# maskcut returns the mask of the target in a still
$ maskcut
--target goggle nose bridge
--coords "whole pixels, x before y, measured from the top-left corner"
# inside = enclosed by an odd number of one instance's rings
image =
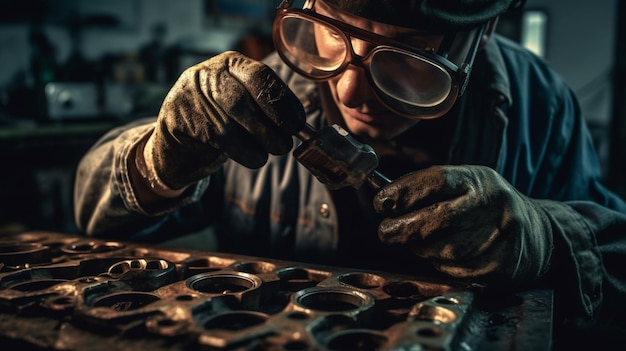
[[[371,50],[364,56],[362,56],[354,52],[352,45],[350,45],[348,54],[349,58],[339,69],[339,73],[346,70],[351,65],[361,68],[365,71],[368,69],[365,63],[366,60],[369,59],[375,48]]]
[[[340,74],[347,69],[351,65],[356,66],[366,71],[368,68],[364,61],[371,59],[371,57],[381,45],[371,42],[366,39],[354,34],[348,33],[338,28],[334,28],[339,32],[339,35],[343,36],[345,40],[347,60],[336,70],[336,74]],[[366,49],[365,55],[361,55],[355,51],[353,40],[354,40],[364,43],[363,47]]]

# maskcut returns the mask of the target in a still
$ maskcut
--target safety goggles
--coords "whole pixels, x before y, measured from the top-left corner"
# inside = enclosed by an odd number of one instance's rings
[[[436,50],[411,46],[394,39],[370,32],[315,12],[314,7],[315,0],[308,0],[302,9],[291,9],[293,0],[283,0],[277,10],[273,26],[273,40],[278,53],[289,66],[303,76],[316,81],[328,80],[343,73],[350,64],[363,68],[377,98],[388,108],[396,113],[409,118],[420,119],[434,118],[445,114],[464,91],[473,62],[484,29],[484,25],[464,32],[447,33]],[[353,40],[365,41],[372,49],[364,56],[358,56],[353,47]]]

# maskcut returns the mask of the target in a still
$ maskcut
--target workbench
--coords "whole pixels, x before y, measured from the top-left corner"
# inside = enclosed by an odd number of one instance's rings
[[[55,232],[31,231],[0,239],[0,345],[7,350],[181,350],[550,350],[552,342],[552,292],[548,290],[531,290],[508,295],[488,293],[480,286],[374,271],[324,266],[213,252],[178,249],[127,242],[109,241]]]

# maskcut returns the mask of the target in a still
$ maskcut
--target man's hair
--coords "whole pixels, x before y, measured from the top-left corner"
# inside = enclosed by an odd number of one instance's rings
[[[460,30],[472,28],[487,22],[509,10],[521,8],[526,0],[322,0],[334,7],[371,20],[383,23],[412,28],[439,31]]]

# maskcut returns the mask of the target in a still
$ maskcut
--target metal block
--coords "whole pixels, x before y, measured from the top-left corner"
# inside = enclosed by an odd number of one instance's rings
[[[367,271],[213,252],[171,249],[134,243],[102,240],[50,232],[28,232],[0,240],[0,344],[8,349],[75,350],[304,350],[551,350],[552,316],[552,291],[535,290],[506,295],[486,293],[480,286],[377,271]]]

